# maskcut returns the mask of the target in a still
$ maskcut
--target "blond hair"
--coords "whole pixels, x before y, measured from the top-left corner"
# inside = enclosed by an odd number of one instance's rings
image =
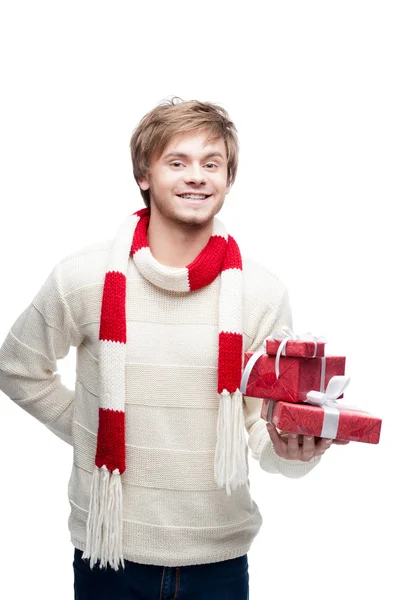
[[[225,109],[218,105],[210,102],[200,102],[195,100],[185,101],[176,96],[169,100],[164,101],[144,116],[131,136],[130,147],[134,178],[137,181],[146,177],[150,169],[151,158],[155,152],[158,157],[175,136],[193,132],[198,133],[209,129],[208,142],[222,138],[225,143],[227,157],[228,185],[232,185],[236,177],[238,162],[239,143],[236,128]],[[144,190],[140,189],[145,205],[150,207],[150,190]]]

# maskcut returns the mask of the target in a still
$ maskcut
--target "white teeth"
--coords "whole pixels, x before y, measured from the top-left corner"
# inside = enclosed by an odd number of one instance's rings
[[[204,195],[200,195],[188,194],[184,194],[179,196],[183,197],[181,198],[190,199],[204,199],[208,196]]]

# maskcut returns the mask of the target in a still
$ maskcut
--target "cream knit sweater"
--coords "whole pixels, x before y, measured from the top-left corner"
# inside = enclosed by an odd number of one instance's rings
[[[126,470],[122,477],[124,509],[123,555],[128,561],[165,566],[181,566],[217,562],[241,556],[247,553],[263,522],[257,506],[251,498],[248,484],[237,489],[228,498],[225,489],[216,487],[213,473],[218,409],[217,378],[219,276],[210,286],[189,293],[170,292],[157,288],[142,277],[130,259],[127,277],[127,326],[128,330],[126,400]],[[74,457],[68,490],[71,509],[69,524],[72,544],[84,550],[92,470],[94,466],[98,420],[98,336],[103,283],[111,241],[85,249],[61,261],[54,269],[32,303],[15,322],[0,350],[0,389],[20,406],[73,446]],[[275,328],[292,324],[287,292],[279,280],[256,263],[243,257],[244,318],[243,331],[244,351],[259,351],[263,341]],[[260,413],[262,400],[244,396],[244,411],[249,448],[263,470],[295,478],[305,475],[320,461],[318,456],[307,463],[282,459],[276,455]],[[61,383],[56,360],[65,357],[72,345],[77,347],[76,387],[72,392]]]

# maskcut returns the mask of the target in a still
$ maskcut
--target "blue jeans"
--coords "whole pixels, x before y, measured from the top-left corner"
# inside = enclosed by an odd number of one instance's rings
[[[166,567],[141,564],[125,560],[125,569],[121,568],[117,571],[109,567],[101,570],[96,564],[91,571],[89,561],[82,559],[83,552],[75,548],[73,565],[74,571],[74,584],[75,600],[249,600],[249,580],[247,555],[237,558],[215,563],[177,567]]]

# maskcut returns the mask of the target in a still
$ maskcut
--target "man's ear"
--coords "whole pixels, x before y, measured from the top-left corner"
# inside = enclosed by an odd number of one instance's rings
[[[143,178],[137,180],[140,187],[143,191],[147,190],[151,187],[150,186],[149,182],[147,178]]]

